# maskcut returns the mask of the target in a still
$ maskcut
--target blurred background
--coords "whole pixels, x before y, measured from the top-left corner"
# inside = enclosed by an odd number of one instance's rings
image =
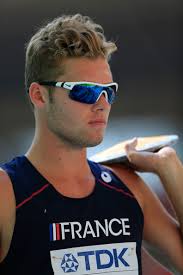
[[[0,108],[1,121],[0,142],[0,162],[8,161],[16,155],[24,153],[30,144],[34,133],[34,118],[26,98],[24,88],[24,66],[25,44],[31,37],[40,25],[62,14],[68,14],[81,13],[89,16],[103,26],[107,38],[116,42],[118,49],[110,62],[115,81],[119,83],[120,87],[117,101],[113,106],[109,123],[105,138],[102,144],[88,150],[88,157],[115,143],[136,136],[144,136],[164,134],[178,134],[180,139],[175,148],[183,161],[182,126],[183,104],[182,81],[182,48],[183,44],[182,27],[183,4],[181,0],[114,0],[108,1],[100,0],[59,0],[45,1],[1,0],[0,11],[0,22],[1,43],[0,58],[1,62],[0,71],[0,87],[1,91]],[[156,265],[151,274],[157,273]],[[166,274],[161,270],[159,274]],[[150,271],[146,274],[150,275]]]
[[[89,149],[88,154],[89,156],[119,141],[136,136],[142,136],[162,134],[177,134],[181,137],[176,147],[181,158],[183,158],[182,133],[183,95],[182,90],[182,46],[183,42],[182,27],[183,4],[181,0],[125,0],[99,1],[75,0],[29,1],[18,0],[14,1],[8,0],[1,0],[0,15],[1,50],[0,55],[1,64],[0,69],[0,86],[1,92],[0,109],[1,119],[0,146],[0,162],[5,161],[17,154],[24,152],[30,144],[34,130],[34,119],[26,99],[24,88],[24,64],[25,44],[31,37],[40,25],[63,13],[70,14],[78,12],[92,17],[95,21],[103,26],[107,39],[111,39],[117,43],[118,49],[111,61],[111,66],[115,81],[119,82],[120,88],[117,101],[113,106],[108,129],[103,143],[95,148]]]

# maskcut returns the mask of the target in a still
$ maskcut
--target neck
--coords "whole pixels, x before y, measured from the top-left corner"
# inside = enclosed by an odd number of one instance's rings
[[[86,148],[77,148],[71,145],[67,144],[67,145],[60,141],[55,137],[49,138],[49,136],[42,138],[39,136],[35,136],[32,145],[28,151],[25,155],[32,163],[41,173],[54,179],[73,179],[73,178],[77,181],[83,177],[83,179],[89,176],[91,176],[91,172],[87,161],[86,154]]]

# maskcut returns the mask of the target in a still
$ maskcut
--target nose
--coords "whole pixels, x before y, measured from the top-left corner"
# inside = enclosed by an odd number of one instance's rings
[[[104,90],[103,90],[100,95],[97,102],[101,99],[104,100],[105,97],[105,100],[109,105],[108,100],[108,95],[106,91]]]
[[[102,111],[109,110],[110,110],[111,106],[112,105],[108,103],[108,96],[106,91],[103,91],[100,96],[98,100],[97,99],[96,103],[93,104],[94,109],[99,110],[104,110]]]
[[[108,102],[108,95],[106,91],[104,90],[103,90],[100,95],[99,100],[101,96],[104,96],[107,102]]]

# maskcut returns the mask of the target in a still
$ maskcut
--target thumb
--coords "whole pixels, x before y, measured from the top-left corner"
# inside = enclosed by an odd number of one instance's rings
[[[133,139],[127,142],[124,149],[125,149],[126,154],[129,161],[131,162],[137,153],[136,149],[135,149],[137,145],[138,141],[138,140],[135,136]]]

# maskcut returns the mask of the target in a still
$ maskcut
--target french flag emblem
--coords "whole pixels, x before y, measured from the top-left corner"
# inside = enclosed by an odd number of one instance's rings
[[[54,223],[49,225],[50,237],[50,241],[56,241],[61,240],[61,224],[59,223]]]

